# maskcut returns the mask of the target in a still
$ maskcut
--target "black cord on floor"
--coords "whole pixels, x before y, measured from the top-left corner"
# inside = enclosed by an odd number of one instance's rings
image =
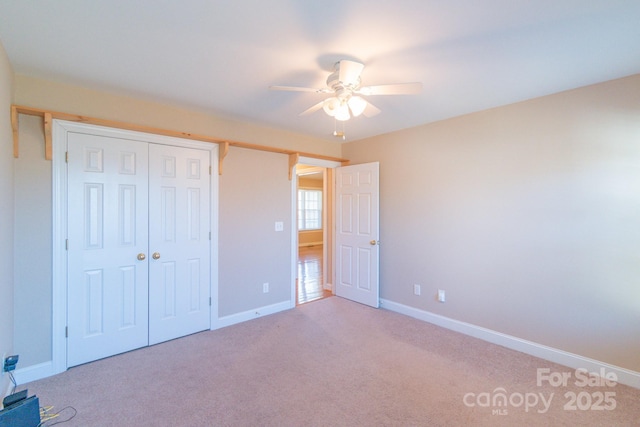
[[[65,423],[71,420],[77,415],[77,411],[74,407],[70,406],[66,406],[59,411],[55,413],[51,414],[47,414],[41,418],[45,418],[45,420],[40,422],[37,427],[50,427],[58,424]],[[62,420],[58,420],[54,422],[50,423],[49,421],[51,421],[56,418],[60,416],[61,413],[68,409],[72,410],[74,412],[66,419]],[[46,413],[48,410],[43,411]]]
[[[11,381],[13,384],[13,389],[11,393],[9,394],[14,394],[16,390],[17,386],[17,384],[14,376],[13,375],[12,371],[8,371],[9,376]]]
[[[59,424],[68,422],[72,419],[77,415],[77,411],[74,407],[70,406],[66,406],[56,413],[48,414],[48,410],[52,409],[54,407],[50,407],[47,409],[41,409],[41,419],[44,418],[44,420],[39,423],[37,427],[50,427]],[[48,422],[60,416],[61,413],[69,408],[73,413],[66,419],[62,420],[58,420],[54,422],[50,423]],[[13,375],[12,370],[8,372],[11,381],[13,384],[13,389],[11,395],[15,393],[17,387],[17,383]]]

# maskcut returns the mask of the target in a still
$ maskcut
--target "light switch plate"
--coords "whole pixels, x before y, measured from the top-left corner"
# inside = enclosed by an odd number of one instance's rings
[[[284,229],[284,225],[282,221],[276,221],[275,224],[275,231],[283,231]]]

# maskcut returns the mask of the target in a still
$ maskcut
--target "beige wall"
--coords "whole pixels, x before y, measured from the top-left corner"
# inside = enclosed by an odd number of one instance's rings
[[[640,287],[639,238],[640,204],[636,201],[640,188],[640,75],[356,142],[338,145],[163,104],[15,75],[15,103],[25,105],[310,152],[348,158],[354,163],[380,161],[381,183],[381,294],[382,298],[640,372]],[[289,300],[291,198],[286,157],[278,154],[231,148],[220,180],[219,285],[220,313],[222,317]],[[0,198],[4,233],[13,224],[13,171],[8,114],[0,117],[0,141],[5,148],[0,152]],[[40,120],[21,118],[21,138],[32,147],[19,162],[31,155],[42,160]],[[15,340],[28,354],[20,355],[33,362],[46,360],[51,351],[46,342]],[[10,66],[0,51],[0,102],[8,108],[12,90]],[[24,173],[15,187],[28,192],[51,187],[50,174],[43,168],[42,176],[27,183]],[[13,271],[13,235],[0,239],[0,261]],[[0,353],[12,350],[12,320],[0,324]],[[20,284],[16,283],[5,289],[0,300],[0,316],[7,316],[13,306],[6,300]],[[18,217],[33,209],[50,212],[50,201],[22,203]],[[13,317],[22,329],[36,323],[22,307]],[[51,300],[33,299],[31,309],[46,309]],[[447,303],[435,302],[436,289],[446,289]],[[51,253],[37,247],[36,259],[50,259]],[[412,284],[422,283],[422,297],[412,295]],[[274,232],[274,221],[284,221],[285,232]],[[19,295],[32,295],[42,289],[26,287]],[[39,332],[50,330],[50,323],[38,321]],[[263,282],[270,282],[271,293],[262,294]],[[31,237],[51,230],[33,229]],[[25,307],[22,296],[15,306]]]
[[[66,113],[84,115],[103,119],[120,121],[178,131],[204,135],[238,141],[337,157],[342,153],[340,143],[333,143],[289,132],[282,131],[217,116],[211,112],[199,111],[168,104],[163,104],[142,99],[56,82],[33,78],[22,75],[16,75],[15,104],[37,108],[43,108]]]
[[[640,192],[640,75],[626,78],[346,144],[342,155],[353,163],[380,161],[381,197],[381,298],[640,372]],[[447,303],[439,303],[434,299],[438,288],[446,291]],[[413,284],[422,284],[422,296],[413,295]]]
[[[224,163],[224,172],[219,182],[219,272],[214,272],[219,277],[219,316],[228,316],[291,300],[291,183],[288,179],[288,157],[284,155],[232,147]],[[17,191],[16,258],[3,256],[0,262],[10,262],[15,271],[16,282],[10,286],[11,293],[16,288],[16,310],[13,316],[3,306],[10,291],[2,295],[2,316],[9,316],[16,325],[15,340],[2,322],[0,333],[6,334],[0,352],[5,350],[5,341],[9,342],[6,351],[15,343],[15,351],[21,353],[21,368],[49,361],[51,357],[51,197],[51,162],[44,160],[44,138],[41,118],[20,116],[20,136],[22,155],[16,161],[16,183],[12,186],[11,168],[3,168],[2,191]],[[206,135],[263,145],[333,156],[340,156],[341,145],[214,116],[210,114],[95,90],[16,75],[15,103],[21,105]],[[3,138],[9,138],[0,157],[0,161],[11,164],[10,126],[2,125]],[[12,199],[2,204],[12,211],[13,194],[1,194],[2,199]],[[3,225],[14,223],[12,215],[3,209]],[[274,232],[274,221],[284,221],[285,232]],[[261,290],[264,282],[270,282],[270,292],[265,295]],[[3,81],[9,89],[9,79],[3,75]],[[34,267],[27,260],[40,260]],[[11,101],[5,103],[8,112]],[[1,248],[8,240],[2,239]]]
[[[292,185],[288,178],[288,157],[272,153],[232,147],[225,161],[225,173],[220,177],[219,288],[219,315],[223,317],[290,300],[291,294],[291,275]],[[275,222],[284,222],[284,231],[275,231]],[[263,293],[262,285],[269,282],[269,293]]]
[[[14,75],[2,43],[0,43],[0,271],[3,275],[0,279],[0,359],[13,353],[14,322],[13,317],[14,286],[13,281],[13,232],[14,210],[13,165],[12,135],[10,117],[10,107],[13,101],[14,88],[13,83]],[[8,375],[0,372],[0,398],[4,397],[10,386]]]
[[[315,230],[313,231],[306,231],[298,232],[298,246],[311,246],[322,245],[323,241],[323,230]]]
[[[43,142],[44,138],[43,122],[41,118],[22,115],[20,119],[20,155],[14,162],[15,211],[17,212],[14,223],[14,263],[15,333],[14,342],[15,352],[19,354],[22,367],[31,366],[51,360],[52,329],[51,325],[52,307],[52,219],[51,215],[52,197],[52,162],[45,159]]]

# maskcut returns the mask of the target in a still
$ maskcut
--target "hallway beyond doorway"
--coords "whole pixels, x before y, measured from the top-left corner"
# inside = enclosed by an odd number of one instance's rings
[[[302,304],[331,296],[332,292],[323,288],[323,247],[321,245],[306,247],[300,247],[298,252],[297,275],[297,289],[296,287],[297,304]]]

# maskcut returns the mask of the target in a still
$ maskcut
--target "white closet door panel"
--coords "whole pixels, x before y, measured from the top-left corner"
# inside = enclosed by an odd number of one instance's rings
[[[210,209],[210,151],[159,145],[150,145],[150,180],[154,184],[150,186],[149,195],[150,221],[149,251],[157,256],[149,260],[149,319],[149,342],[154,344],[210,328],[210,243],[209,239]]]
[[[147,254],[148,234],[148,144],[138,142],[92,135],[69,133],[68,140],[68,228],[69,232],[68,303],[68,367],[148,345],[148,271],[147,260],[138,260],[138,254]]]

